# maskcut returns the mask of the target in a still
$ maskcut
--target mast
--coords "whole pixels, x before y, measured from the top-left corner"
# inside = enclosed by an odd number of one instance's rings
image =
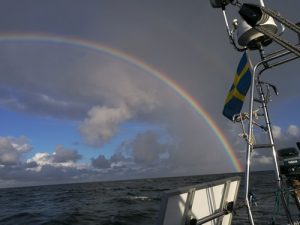
[[[278,164],[278,158],[271,126],[271,122],[268,109],[269,93],[264,92],[264,87],[271,88],[277,94],[275,86],[261,81],[262,73],[267,70],[289,62],[300,57],[300,53],[299,44],[293,44],[280,37],[286,27],[300,35],[300,27],[283,17],[277,12],[266,7],[263,0],[259,0],[259,5],[247,4],[242,4],[237,0],[209,0],[213,8],[221,8],[223,13],[227,32],[234,49],[241,52],[258,51],[261,60],[253,66],[250,93],[249,112],[237,114],[234,118],[235,122],[248,122],[248,128],[247,132],[244,136],[246,143],[245,187],[245,194],[244,198],[247,209],[250,224],[255,225],[251,208],[251,197],[249,193],[251,164],[251,155],[254,150],[262,148],[267,148],[271,149],[273,158],[275,175],[282,202],[287,218],[289,224],[294,224],[292,217],[288,208],[285,196],[280,172]],[[233,21],[233,28],[231,29],[228,24],[228,19],[226,13],[226,6],[230,4],[237,7],[242,18],[239,23],[236,18]],[[254,141],[254,126],[257,125],[267,133],[268,139],[268,143],[264,144],[256,144]],[[265,125],[259,125],[256,120],[257,114],[254,108],[255,101],[260,105],[259,109],[263,111],[260,116],[263,118]],[[265,53],[265,48],[271,44],[273,41],[283,48],[267,55]],[[278,33],[278,27],[275,21],[281,26],[281,31]],[[258,98],[253,97],[257,94]]]

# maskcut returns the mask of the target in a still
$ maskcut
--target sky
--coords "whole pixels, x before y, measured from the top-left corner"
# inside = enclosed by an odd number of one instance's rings
[[[242,132],[240,124],[232,123],[222,115],[224,101],[233,79],[241,54],[233,49],[226,34],[221,10],[211,8],[209,1],[197,0],[184,1],[174,0],[161,1],[133,0],[122,1],[86,0],[29,0],[25,1],[1,0],[0,21],[0,187],[5,187],[129,179],[239,172],[243,170],[245,162],[245,142],[238,136]],[[294,61],[289,64],[266,72],[263,79],[277,86],[280,96],[273,95],[269,105],[275,141],[279,148],[296,146],[296,141],[300,141],[300,95],[298,87],[300,80],[297,68],[299,61]],[[286,0],[283,5],[278,1],[265,1],[266,5],[295,22],[300,21],[299,14],[300,1]],[[253,153],[253,170],[273,169],[273,165],[270,150]],[[236,7],[228,6],[229,19],[238,18]],[[287,31],[284,35],[293,41],[297,40],[295,35]],[[264,133],[258,130],[257,141],[264,141]],[[250,52],[255,64],[255,52]],[[280,48],[274,44],[274,49]]]

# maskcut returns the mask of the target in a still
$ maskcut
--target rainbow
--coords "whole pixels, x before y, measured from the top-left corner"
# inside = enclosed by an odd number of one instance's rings
[[[164,73],[129,54],[105,45],[105,46],[96,42],[81,39],[72,37],[66,37],[54,36],[46,34],[37,33],[33,34],[32,33],[28,34],[19,33],[13,34],[6,34],[0,34],[0,42],[30,41],[30,42],[34,41],[41,42],[57,44],[71,45],[76,46],[90,50],[105,53],[114,57],[116,57],[128,63],[132,64],[154,76],[165,84],[178,94],[184,100],[191,106],[196,113],[204,119],[212,131],[224,147],[227,154],[234,168],[238,172],[242,172],[242,166],[232,147],[225,136],[209,114],[200,104],[200,103],[175,81],[165,74]]]

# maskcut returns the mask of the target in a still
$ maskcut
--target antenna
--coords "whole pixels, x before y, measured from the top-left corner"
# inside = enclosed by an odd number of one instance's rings
[[[296,56],[300,57],[300,50],[298,47],[283,39],[278,35],[275,34],[270,27],[266,25],[270,18],[273,17],[277,21],[293,31],[299,35],[300,33],[300,27],[283,17],[277,12],[266,7],[256,5],[252,4],[243,4],[240,9],[239,13],[248,24],[255,30],[263,34],[270,39],[296,55]]]
[[[253,28],[249,22],[249,21],[242,20],[241,24],[238,28],[237,32],[238,42],[241,46],[246,46],[248,49],[253,50],[261,48],[261,46],[266,46],[270,44],[271,44],[272,40],[268,37],[262,33],[261,33]],[[262,26],[272,33],[276,33],[277,31],[277,26],[274,21],[272,17],[266,16],[265,16],[263,21],[261,21],[260,25]],[[258,10],[254,13],[248,9],[245,10],[245,4],[243,4],[240,10],[241,15],[241,11],[245,14],[251,19],[249,20],[253,19],[253,16],[260,16],[260,19],[262,13]],[[263,0],[260,0],[260,6],[264,6],[264,4]]]
[[[270,44],[271,44],[272,40],[265,35],[258,31],[252,28],[246,21],[242,20],[239,26],[238,25],[237,33],[238,41],[239,45],[246,47],[251,50],[255,50],[260,48],[262,46],[266,46]],[[263,24],[264,27],[270,31],[270,32],[275,33],[277,32],[277,26],[274,21],[270,16]]]

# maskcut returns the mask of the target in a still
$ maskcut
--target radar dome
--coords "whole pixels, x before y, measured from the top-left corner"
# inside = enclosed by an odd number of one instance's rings
[[[249,25],[243,20],[242,20],[239,25],[237,31],[238,42],[240,46],[246,47],[251,50],[253,50],[257,49],[261,46],[265,46],[269,45],[272,41],[272,40],[263,34],[257,31]],[[262,26],[269,31],[273,33],[277,33],[277,26],[274,21],[273,18],[269,17],[264,23],[259,26]]]

